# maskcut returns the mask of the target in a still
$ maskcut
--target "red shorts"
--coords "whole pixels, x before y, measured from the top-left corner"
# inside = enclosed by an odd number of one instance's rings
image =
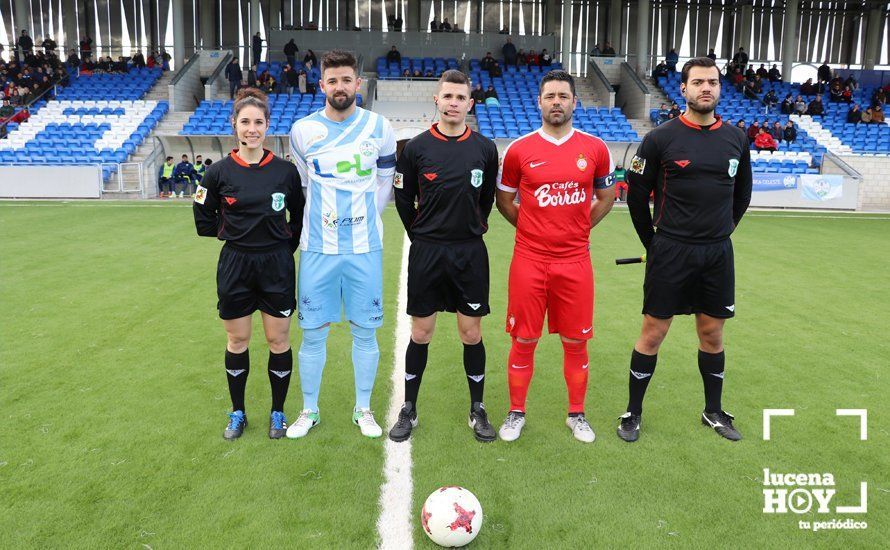
[[[594,283],[593,269],[589,257],[582,260],[568,263],[551,263],[514,254],[510,269],[508,283],[508,301],[506,331],[515,338],[534,339],[540,338],[545,312],[548,318],[548,331],[571,339],[586,340],[593,337]]]

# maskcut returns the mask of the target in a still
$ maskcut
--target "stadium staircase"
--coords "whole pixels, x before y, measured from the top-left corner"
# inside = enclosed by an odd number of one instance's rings
[[[831,152],[837,154],[853,154],[852,147],[843,143],[840,138],[835,136],[812,116],[806,115],[801,116],[797,115],[791,115],[790,119],[794,121],[799,127],[803,129],[821,145],[828,149]]]
[[[169,86],[175,76],[175,71],[168,71],[163,74],[149,91],[144,99],[148,100],[167,101],[169,98]]]

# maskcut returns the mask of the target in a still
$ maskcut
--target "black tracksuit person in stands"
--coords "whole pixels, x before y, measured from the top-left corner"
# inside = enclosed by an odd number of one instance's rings
[[[299,243],[304,202],[298,169],[291,163],[276,157],[262,146],[269,126],[270,109],[265,94],[249,87],[239,91],[233,107],[232,124],[239,146],[222,160],[209,166],[202,182],[197,188],[193,208],[196,228],[200,236],[215,237],[225,242],[221,250],[217,270],[218,309],[228,338],[225,356],[225,366],[232,405],[224,435],[227,440],[239,438],[247,424],[244,402],[245,388],[249,370],[248,345],[251,337],[252,315],[259,308],[269,349],[268,372],[272,394],[269,437],[275,439],[284,437],[287,427],[283,410],[292,370],[292,355],[289,339],[290,319],[296,307],[294,253]]]
[[[629,377],[629,400],[627,411],[621,418],[617,433],[624,441],[636,441],[639,435],[643,398],[654,371],[660,346],[667,334],[674,314],[695,314],[699,342],[698,363],[704,386],[705,408],[700,421],[727,439],[738,440],[742,437],[732,424],[733,417],[722,409],[721,398],[724,373],[723,327],[726,319],[734,316],[734,258],[730,237],[751,202],[752,178],[748,140],[743,131],[722,121],[714,112],[720,98],[720,73],[711,58],[693,58],[682,69],[681,90],[687,101],[687,112],[653,130],[645,137],[632,161],[628,174],[629,189],[627,203],[635,229],[647,252],[642,331],[632,353]],[[654,190],[654,220],[649,208],[649,197]]]
[[[417,422],[417,396],[427,360],[428,347],[435,328],[437,311],[456,312],[459,335],[464,347],[463,359],[470,392],[469,424],[477,440],[485,442],[495,441],[496,432],[489,422],[483,403],[485,368],[485,349],[482,341],[481,318],[489,313],[489,266],[487,250],[482,238],[487,229],[487,220],[493,206],[498,166],[498,150],[491,140],[471,130],[464,121],[472,104],[470,80],[458,70],[448,70],[441,76],[434,99],[441,121],[407,143],[397,162],[394,184],[397,210],[412,244],[409,252],[407,300],[407,313],[412,316],[412,334],[406,353],[405,403],[388,436],[394,441],[406,441]]]

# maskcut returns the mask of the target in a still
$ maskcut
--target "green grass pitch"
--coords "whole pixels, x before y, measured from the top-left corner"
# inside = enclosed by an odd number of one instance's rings
[[[734,445],[699,425],[703,401],[692,319],[676,318],[646,400],[642,438],[631,446],[613,435],[618,416],[625,408],[630,350],[639,330],[643,266],[615,266],[613,259],[641,252],[627,213],[618,207],[591,234],[591,252],[596,272],[596,337],[591,343],[587,415],[598,436],[593,446],[576,443],[564,424],[566,401],[558,336],[545,336],[539,344],[524,436],[515,443],[477,444],[466,424],[468,398],[454,316],[441,314],[419,400],[420,423],[413,438],[414,514],[428,493],[442,485],[460,484],[474,491],[484,507],[485,522],[474,548],[798,547],[880,547],[887,538],[890,501],[888,406],[890,218],[750,212],[736,232],[737,317],[726,325],[727,369],[724,402],[746,439]],[[225,336],[215,310],[215,265],[220,243],[196,237],[187,203],[6,202],[0,210],[0,548],[217,548],[228,547],[373,548],[377,542],[376,524],[384,454],[382,440],[363,439],[350,421],[353,393],[349,332],[341,323],[332,330],[320,403],[322,423],[303,441],[268,441],[267,351],[257,318],[247,402],[250,425],[241,441],[225,442],[221,436],[229,404],[222,364]],[[487,241],[492,265],[492,314],[482,323],[488,358],[486,401],[493,423],[499,426],[507,409],[506,358],[510,339],[503,333],[507,275],[514,231],[494,212]],[[763,468],[776,472],[832,472],[838,485],[834,505],[857,505],[859,481],[868,481],[868,514],[763,514]],[[391,390],[394,338],[402,230],[392,207],[386,213],[385,277],[386,323],[379,333],[381,364],[372,404],[379,420],[385,418]],[[869,523],[867,530],[807,532],[797,522],[848,517]],[[797,416],[775,420],[771,442],[761,439],[763,408],[795,408]],[[868,408],[868,441],[858,441],[858,419],[835,416],[835,408]],[[295,371],[285,412],[294,420],[302,401]],[[421,548],[432,547],[414,517],[414,542]],[[291,342],[298,348],[300,333],[295,327]]]

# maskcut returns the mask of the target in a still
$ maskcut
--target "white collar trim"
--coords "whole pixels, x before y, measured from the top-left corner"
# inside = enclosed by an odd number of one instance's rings
[[[538,133],[543,139],[557,146],[559,146],[566,142],[573,136],[576,131],[573,127],[568,134],[559,139],[555,138],[544,132],[543,128],[539,128]]]

